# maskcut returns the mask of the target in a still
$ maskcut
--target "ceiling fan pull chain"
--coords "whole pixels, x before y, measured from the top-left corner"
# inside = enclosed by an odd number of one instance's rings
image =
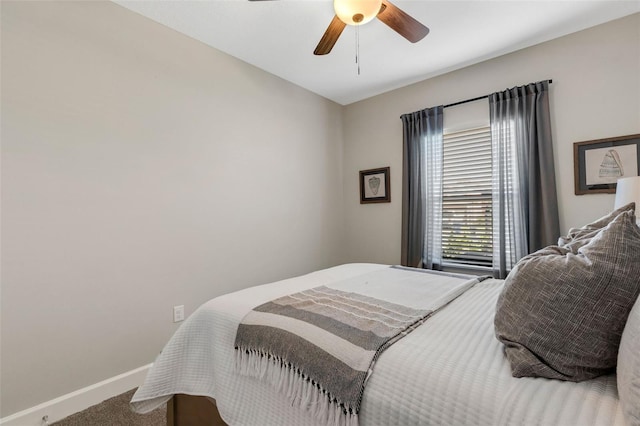
[[[357,74],[360,75],[360,71],[359,52],[359,31],[360,25],[356,25],[356,32],[355,30],[356,38],[356,56]]]

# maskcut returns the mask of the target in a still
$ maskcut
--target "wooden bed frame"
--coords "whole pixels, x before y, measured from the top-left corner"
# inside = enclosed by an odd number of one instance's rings
[[[182,394],[177,394],[167,402],[167,426],[228,426],[220,416],[216,405],[215,400],[202,396],[194,396]]]

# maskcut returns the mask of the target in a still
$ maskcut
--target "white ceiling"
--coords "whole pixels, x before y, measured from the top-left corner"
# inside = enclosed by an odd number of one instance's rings
[[[640,0],[558,0],[554,1],[494,0],[397,0],[391,2],[430,28],[431,32],[420,42],[413,45],[377,19],[360,27],[360,76],[355,63],[356,41],[354,27],[347,27],[329,55],[315,57],[312,52],[334,15],[332,0],[288,0],[266,1],[230,0],[164,0],[160,1],[114,0],[118,4],[322,96],[344,105],[510,52],[555,38],[640,11]]]

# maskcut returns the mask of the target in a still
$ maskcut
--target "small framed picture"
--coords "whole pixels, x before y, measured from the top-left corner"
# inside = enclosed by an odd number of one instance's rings
[[[637,176],[639,175],[640,154],[640,134],[632,135],[574,143],[574,171],[575,191],[576,195],[599,193],[616,193],[616,183],[619,178]]]
[[[360,204],[375,203],[385,203],[391,201],[390,194],[390,167],[365,170],[359,172],[360,180]]]

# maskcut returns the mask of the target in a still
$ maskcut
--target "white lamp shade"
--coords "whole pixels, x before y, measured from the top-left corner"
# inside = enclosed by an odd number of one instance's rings
[[[334,0],[334,9],[338,18],[346,24],[351,25],[360,25],[368,22],[375,18],[380,10],[382,4],[382,0]]]
[[[639,223],[640,221],[640,217],[639,213],[640,209],[640,176],[633,177],[630,177],[619,179],[617,181],[616,195],[615,200],[614,209],[616,209],[632,202],[636,202],[636,217]]]

